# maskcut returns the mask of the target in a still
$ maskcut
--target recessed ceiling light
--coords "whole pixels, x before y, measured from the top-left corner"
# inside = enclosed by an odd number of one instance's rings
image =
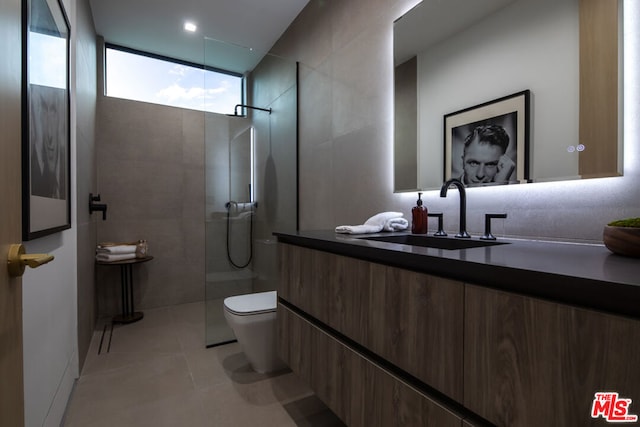
[[[197,29],[197,25],[191,22],[185,22],[184,26],[184,30],[190,32],[195,32]]]

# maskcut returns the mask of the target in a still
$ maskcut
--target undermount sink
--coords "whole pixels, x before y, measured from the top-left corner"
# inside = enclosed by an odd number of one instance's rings
[[[420,235],[409,235],[378,236],[364,237],[360,239],[400,244],[433,248],[439,249],[454,250],[509,244],[508,242],[501,242],[490,240],[477,240],[441,237],[436,237]]]

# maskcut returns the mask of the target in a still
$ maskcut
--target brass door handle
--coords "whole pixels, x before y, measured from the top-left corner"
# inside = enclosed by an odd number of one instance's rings
[[[18,277],[22,276],[27,265],[32,268],[36,268],[53,260],[54,256],[47,254],[25,254],[25,247],[21,244],[14,244],[10,246],[8,256],[8,272],[11,277]]]

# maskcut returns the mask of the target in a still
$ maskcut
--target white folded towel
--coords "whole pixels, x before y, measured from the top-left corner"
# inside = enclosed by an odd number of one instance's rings
[[[383,228],[384,231],[402,231],[407,229],[409,225],[408,221],[406,219],[402,218],[394,218],[387,220]]]
[[[365,221],[364,225],[374,225],[378,226],[382,229],[387,221],[396,218],[401,218],[404,214],[400,212],[382,212],[371,217]]]
[[[97,261],[107,262],[111,262],[127,260],[136,258],[136,256],[135,251],[134,253],[122,254],[117,254],[99,253],[95,256]]]
[[[407,221],[402,218],[403,213],[399,212],[382,212],[371,217],[361,225],[344,225],[336,227],[335,232],[345,234],[357,234],[376,233],[385,230],[387,226],[389,232],[407,228],[402,228],[402,222],[396,220],[403,219],[405,223]],[[408,227],[408,221],[406,226]]]
[[[335,232],[345,234],[359,234],[376,233],[381,231],[382,229],[381,227],[372,225],[356,225],[352,226],[348,225],[345,225],[336,227]]]
[[[137,246],[135,245],[124,245],[102,246],[99,245],[96,250],[97,253],[114,254],[135,254]]]

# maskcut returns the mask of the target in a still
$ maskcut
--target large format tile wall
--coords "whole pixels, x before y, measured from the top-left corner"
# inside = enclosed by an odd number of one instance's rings
[[[205,254],[204,205],[204,113],[195,111],[100,96],[98,102],[97,137],[98,190],[102,202],[108,205],[107,220],[98,222],[97,242],[109,241],[118,242],[147,239],[153,260],[133,267],[134,300],[140,309],[204,300],[204,258]],[[108,266],[97,266],[97,289],[100,314],[114,314],[120,310],[120,269]]]
[[[341,224],[360,224],[373,214],[384,210],[398,210],[408,216],[417,194],[393,194],[392,189],[392,95],[393,91],[392,38],[393,21],[416,4],[418,0],[354,0],[335,2],[311,0],[274,47],[274,52],[301,62],[299,136],[299,197],[301,229],[330,229]],[[638,161],[640,157],[638,99],[640,90],[637,64],[634,69],[625,70],[625,155],[624,177],[501,187],[468,189],[468,230],[475,235],[483,234],[484,212],[508,212],[508,219],[494,225],[494,234],[501,235],[595,242],[600,242],[603,225],[612,219],[640,215],[640,188],[636,184],[640,176]],[[440,199],[437,191],[428,191],[422,196],[429,210],[444,212],[446,229],[456,230],[458,216],[458,196],[453,191],[447,199]],[[625,4],[625,14],[638,16],[637,7]],[[638,64],[637,55],[626,55],[627,63]],[[636,30],[632,43],[637,49],[638,37]]]
[[[392,21],[415,4],[417,0],[356,0],[333,2],[311,0],[273,49],[275,53],[300,61],[299,104],[299,187],[300,229],[332,228],[340,224],[360,224],[374,213],[397,207],[398,203],[392,192],[391,164],[393,67],[392,62]]]

